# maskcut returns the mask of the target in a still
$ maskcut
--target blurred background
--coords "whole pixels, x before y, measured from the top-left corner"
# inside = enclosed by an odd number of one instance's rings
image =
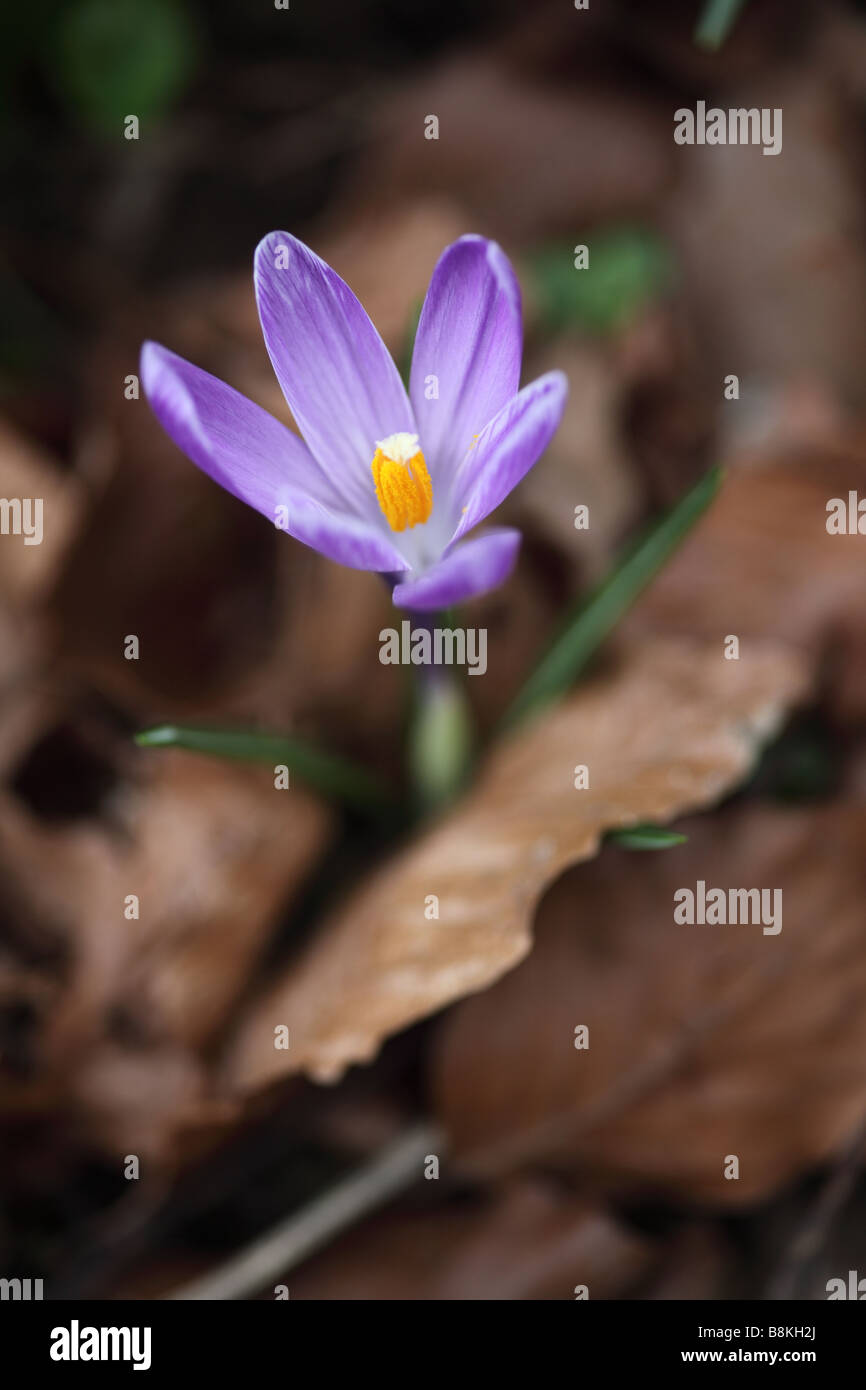
[[[703,3],[467,1],[463,4],[205,0],[69,0],[51,16],[23,4],[4,16],[0,111],[3,182],[0,495],[45,500],[43,544],[0,536],[0,1275],[45,1279],[46,1297],[157,1297],[231,1263],[238,1251],[408,1133],[442,1160],[439,1181],[423,1181],[420,1159],[388,1203],[284,1276],[293,1298],[566,1299],[583,1283],[595,1298],[826,1298],[826,1280],[866,1266],[866,627],[864,537],[826,535],[826,500],[866,488],[866,6],[849,0],[748,0],[717,47],[695,38]],[[465,623],[488,628],[489,674],[465,683],[479,740],[486,740],[566,615],[648,523],[717,462],[728,469],[722,497],[622,626],[598,670],[616,697],[627,677],[639,728],[642,694],[629,654],[648,642],[770,641],[803,672],[799,697],[782,696],[774,741],[751,772],[705,790],[679,849],[641,856],[615,846],[543,884],[528,909],[536,949],[495,983],[425,992],[423,958],[402,1022],[369,1023],[368,1065],[343,1071],[302,1041],[333,1013],[350,1032],[365,1003],[339,943],[316,973],[323,923],[349,922],[374,865],[399,880],[422,825],[388,824],[300,784],[276,795],[271,768],[135,747],[133,733],[163,720],[292,731],[403,787],[411,692],[405,672],[380,665],[378,632],[394,614],[377,578],[340,569],[279,534],[201,475],[166,438],[131,384],[142,339],[154,337],[287,419],[259,333],[250,277],[254,244],[274,227],[302,236],[353,286],[399,362],[439,252],[465,231],[495,237],[514,261],[525,294],[525,379],[559,366],[571,381],[566,418],[544,459],[500,512],[525,535],[517,572],[501,590],[466,607]],[[786,924],[779,939],[685,935],[669,921],[674,887],[727,876],[735,884],[784,885]],[[783,149],[676,146],[672,113],[697,103],[783,109]],[[303,1040],[281,1054],[255,1030],[296,1023]],[[514,790],[515,804],[549,773],[539,754]],[[574,1024],[598,1039],[575,1072]],[[234,1297],[274,1297],[274,1274]],[[698,710],[710,742],[724,713]],[[741,1181],[722,1176],[729,1153],[741,1156]],[[577,758],[560,743],[549,751],[568,771]],[[578,244],[590,246],[590,269],[573,269]],[[590,529],[574,530],[576,505],[589,507]],[[646,760],[662,769],[671,749],[647,749]],[[439,117],[439,140],[423,138],[427,115]]]

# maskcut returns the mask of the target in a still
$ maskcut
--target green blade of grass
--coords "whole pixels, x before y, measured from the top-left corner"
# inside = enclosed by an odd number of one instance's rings
[[[715,51],[721,47],[729,35],[746,0],[706,0],[704,7],[694,33],[694,41],[698,46],[708,50]]]
[[[670,848],[687,842],[687,836],[653,824],[642,824],[608,832],[605,837],[606,841],[633,851],[656,851]]]
[[[632,549],[606,580],[568,616],[558,635],[506,713],[502,726],[509,728],[565,692],[621,618],[678,547],[714,498],[721,482],[722,470],[716,467],[707,473]]]
[[[409,389],[411,367],[417,330],[423,305],[423,300],[419,298],[414,300],[411,306],[398,365],[401,377],[407,390]]]
[[[307,786],[332,798],[360,808],[384,808],[394,801],[386,789],[364,769],[302,741],[279,733],[225,729],[202,726],[184,726],[165,724],[138,733],[134,739],[138,746],[148,748],[176,747],[201,754],[237,760],[283,764]]]

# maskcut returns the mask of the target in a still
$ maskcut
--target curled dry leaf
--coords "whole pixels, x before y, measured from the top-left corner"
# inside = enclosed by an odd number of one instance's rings
[[[755,649],[741,662],[725,662],[720,641],[709,645],[663,642],[632,648],[620,668],[583,688],[564,704],[499,747],[466,802],[372,879],[318,935],[303,958],[251,1010],[228,1057],[228,1077],[236,1088],[258,1087],[287,1072],[305,1071],[319,1080],[336,1080],[348,1064],[371,1058],[385,1037],[465,994],[482,989],[522,959],[530,949],[532,915],[541,892],[564,868],[594,855],[605,830],[646,820],[662,821],[712,803],[744,777],[760,746],[805,687],[803,668],[795,658],[777,649]],[[278,1022],[290,1027],[291,1050],[275,1052],[272,1031]],[[588,766],[589,788],[575,789],[575,767]]]
[[[148,909],[141,938],[131,934],[139,973],[151,996],[159,1026],[193,1047],[209,1041],[242,988],[277,914],[300,884],[328,836],[332,817],[322,802],[299,787],[287,794],[274,790],[272,768],[239,766],[171,752],[154,772],[145,796],[130,808],[130,825],[136,840],[132,871]],[[129,1001],[144,1002],[132,975],[126,974]],[[128,882],[130,866],[119,862],[114,870]]]
[[[541,1181],[516,1180],[471,1203],[456,1201],[424,1211],[394,1211],[370,1220],[286,1278],[293,1300],[375,1299],[384,1301],[575,1299],[575,1285],[585,1285],[591,1300],[627,1296],[630,1290],[657,1262],[653,1243],[620,1223],[613,1214]]]
[[[304,791],[276,792],[270,768],[253,769],[170,751],[141,758],[139,782],[119,779],[109,792],[103,815],[52,823],[40,819],[7,792],[0,803],[0,861],[4,867],[0,943],[0,1097],[10,1111],[42,1100],[88,1114],[90,1138],[127,1143],[133,1137],[151,1152],[167,1143],[176,1124],[202,1094],[200,1050],[209,1045],[241,992],[278,913],[297,888],[328,833],[329,814]],[[163,1104],[140,1105],[141,1094],[159,1092],[164,1078]]]
[[[596,862],[564,876],[552,889],[538,914],[535,949],[523,965],[487,992],[460,1004],[443,1022],[433,1061],[435,1105],[460,1158],[472,1171],[502,1173],[540,1162],[605,1190],[732,1205],[759,1200],[835,1153],[866,1115],[866,925],[862,907],[866,885],[866,810],[860,803],[796,812],[736,804],[687,825],[689,844],[667,854],[630,858],[624,873],[621,852],[609,846]],[[768,911],[757,924],[691,925],[674,921],[675,893],[685,887],[697,893],[699,880],[709,889],[769,889]],[[740,1162],[737,1181],[725,1176],[732,1155]]]

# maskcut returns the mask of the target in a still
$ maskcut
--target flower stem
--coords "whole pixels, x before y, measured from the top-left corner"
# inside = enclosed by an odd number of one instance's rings
[[[452,668],[426,664],[418,667],[414,701],[409,733],[409,765],[414,803],[419,814],[430,814],[442,808],[454,799],[465,783],[471,765],[474,741],[471,716],[464,688]],[[425,629],[432,633],[437,621],[433,614],[410,614],[414,631]]]

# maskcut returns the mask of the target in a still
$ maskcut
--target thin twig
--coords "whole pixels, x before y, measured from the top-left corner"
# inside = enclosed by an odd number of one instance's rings
[[[432,1152],[442,1156],[445,1145],[443,1133],[431,1124],[420,1124],[407,1132],[356,1173],[240,1251],[219,1269],[166,1295],[170,1300],[203,1300],[226,1301],[241,1299],[265,1287],[271,1280],[296,1266],[336,1235],[404,1189],[420,1176],[425,1157]]]

